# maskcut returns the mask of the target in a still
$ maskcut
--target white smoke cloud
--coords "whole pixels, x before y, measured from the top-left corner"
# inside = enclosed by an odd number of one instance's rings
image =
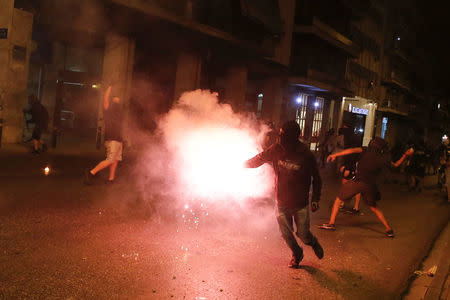
[[[151,192],[167,199],[171,199],[182,216],[184,211],[188,212],[190,216],[196,211],[206,213],[216,210],[231,210],[233,215],[239,214],[247,209],[251,203],[263,199],[273,199],[273,171],[267,164],[257,169],[247,169],[243,167],[244,162],[262,150],[260,146],[268,128],[253,116],[234,113],[230,105],[219,103],[217,95],[205,90],[197,90],[184,93],[170,111],[158,120],[159,143],[153,143],[146,150],[143,170],[149,180],[146,189],[146,193],[151,185]]]

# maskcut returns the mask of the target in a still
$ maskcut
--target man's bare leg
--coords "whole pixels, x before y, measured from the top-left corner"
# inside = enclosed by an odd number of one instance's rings
[[[112,181],[115,179],[115,174],[118,163],[118,161],[116,160],[110,165],[109,176],[109,180]]]
[[[381,222],[385,227],[386,231],[388,231],[392,229],[388,224],[386,220],[382,211],[375,207],[370,206],[370,208],[375,214]]]
[[[33,147],[35,151],[38,151],[39,149],[39,141],[35,139],[33,139]]]
[[[115,161],[107,160],[103,160],[95,167],[89,172],[93,175],[95,175],[100,171],[106,168],[111,165]]]
[[[359,210],[359,206],[361,198],[361,194],[357,194],[355,197],[354,210],[357,211]]]
[[[339,207],[345,203],[338,197],[336,197],[332,210],[329,222],[329,224],[334,224],[335,222],[336,217],[339,211]]]

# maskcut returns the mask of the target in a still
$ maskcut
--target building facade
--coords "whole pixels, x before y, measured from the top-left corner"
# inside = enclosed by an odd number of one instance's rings
[[[24,126],[22,109],[26,104],[26,94],[36,94],[50,113],[54,145],[71,137],[77,137],[79,143],[101,145],[103,129],[102,108],[102,92],[109,83],[114,85],[114,93],[124,99],[126,115],[124,134],[128,143],[136,143],[133,133],[136,128],[154,130],[156,117],[169,109],[183,92],[200,88],[217,92],[221,101],[230,103],[235,111],[254,113],[260,118],[280,125],[283,121],[295,119],[300,124],[303,139],[315,149],[320,136],[332,128],[338,129],[345,122],[350,122],[361,137],[361,144],[367,144],[373,134],[395,139],[395,129],[409,116],[411,103],[417,106],[427,101],[413,92],[408,79],[415,80],[414,86],[420,86],[421,78],[411,78],[415,65],[401,57],[392,36],[396,31],[394,6],[387,1],[259,0],[221,1],[217,0],[66,0],[1,0],[9,10],[0,20],[0,37],[7,36],[0,39],[0,57],[9,63],[0,67],[0,84],[6,87],[11,70],[18,70],[15,57],[22,52],[23,67],[16,85],[20,90],[14,98],[3,93],[3,142],[16,142],[23,139]],[[15,34],[17,23],[22,33]]]

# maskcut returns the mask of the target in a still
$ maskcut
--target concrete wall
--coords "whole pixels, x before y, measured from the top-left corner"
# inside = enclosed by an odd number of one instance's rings
[[[26,104],[27,98],[27,84],[30,54],[33,49],[33,44],[31,40],[31,36],[33,20],[32,14],[22,10],[14,9],[14,0],[0,0],[0,28],[8,28],[8,35],[7,39],[0,40],[0,103],[2,107],[1,116],[3,119],[3,126],[2,143],[16,143],[22,141],[23,127],[23,113],[22,111]]]

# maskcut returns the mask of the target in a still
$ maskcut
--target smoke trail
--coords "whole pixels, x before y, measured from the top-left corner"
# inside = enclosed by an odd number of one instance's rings
[[[152,182],[159,182],[162,189],[160,193],[173,198],[177,200],[177,206],[181,216],[192,221],[193,226],[198,226],[199,217],[196,213],[206,215],[213,210],[224,210],[232,215],[239,214],[241,210],[246,209],[249,202],[259,198],[270,197],[273,189],[273,175],[270,167],[266,166],[256,169],[247,169],[243,167],[244,162],[256,154],[261,150],[260,144],[268,128],[254,118],[233,112],[231,105],[219,103],[217,95],[205,90],[198,90],[184,93],[170,111],[159,119],[158,128],[163,146],[149,148],[146,155],[149,159],[146,163],[146,171]]]

